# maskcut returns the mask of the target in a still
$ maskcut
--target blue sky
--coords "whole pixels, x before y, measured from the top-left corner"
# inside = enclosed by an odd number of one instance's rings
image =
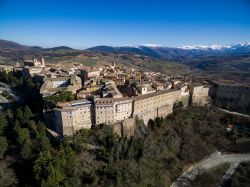
[[[37,45],[45,47],[64,45],[76,48],[85,48],[98,45],[111,45],[115,46],[145,44],[152,43],[167,46],[190,45],[198,44],[202,45],[217,44],[231,44],[241,42],[250,42],[250,0],[150,0],[68,0],[0,0],[0,38],[14,41],[28,45]]]

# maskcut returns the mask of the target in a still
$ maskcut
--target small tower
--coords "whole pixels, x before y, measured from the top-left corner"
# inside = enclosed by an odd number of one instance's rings
[[[112,64],[112,65],[115,70],[115,64],[116,66],[115,60]]]
[[[41,67],[45,67],[45,60],[42,56],[41,61]]]
[[[38,62],[36,58],[34,58],[33,61],[33,66],[37,67],[38,66]]]

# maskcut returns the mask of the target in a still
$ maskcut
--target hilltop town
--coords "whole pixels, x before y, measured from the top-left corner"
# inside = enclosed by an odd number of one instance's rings
[[[53,184],[68,183],[72,186],[142,186],[152,185],[161,186],[177,185],[182,186],[183,178],[188,167],[207,157],[209,162],[214,159],[221,169],[216,169],[217,174],[212,175],[212,170],[195,173],[196,169],[189,172],[197,177],[188,182],[194,185],[209,180],[213,180],[214,184],[219,184],[223,173],[230,167],[222,163],[220,153],[242,153],[243,157],[237,154],[233,156],[233,160],[247,158],[249,151],[249,130],[250,86],[228,80],[216,79],[206,74],[194,73],[179,73],[172,71],[172,73],[154,71],[141,66],[129,66],[116,61],[101,63],[89,66],[80,63],[68,62],[58,62],[54,63],[47,61],[45,56],[38,56],[21,60],[14,65],[0,65],[0,159],[3,158],[0,167],[4,172],[0,177],[6,177],[3,181],[11,186],[18,184],[28,184],[38,186],[42,183]],[[54,176],[55,172],[62,173],[63,177],[59,178]],[[247,175],[242,175],[246,184]],[[242,167],[250,167],[243,163]],[[234,181],[242,180],[237,177]],[[24,166],[27,172],[23,173]],[[141,176],[139,179],[132,176]],[[234,161],[231,166],[236,166]]]
[[[250,181],[250,26],[250,1],[212,1],[129,0],[123,1],[112,0],[104,1],[93,0],[89,1],[34,1],[0,0],[0,187],[162,187],[249,187]]]
[[[72,135],[80,129],[88,129],[94,126],[102,124],[110,124],[114,127],[116,134],[128,136],[133,134],[135,119],[141,119],[146,126],[150,119],[163,118],[172,113],[174,108],[178,107],[182,107],[186,108],[190,105],[197,106],[210,106],[215,105],[221,108],[245,113],[249,113],[250,109],[250,86],[238,84],[231,81],[213,80],[203,77],[191,77],[187,75],[168,75],[163,73],[142,69],[116,65],[116,62],[97,67],[93,66],[91,67],[80,64],[64,67],[46,63],[44,58],[35,58],[32,60],[25,60],[22,65],[17,64],[14,66],[1,65],[0,70],[5,72],[18,71],[22,73],[23,77],[33,79],[41,84],[40,93],[44,100],[53,99],[54,96],[66,93],[72,94],[72,98],[66,102],[57,98],[51,106],[44,106],[44,113],[52,112],[50,128],[59,135]]]

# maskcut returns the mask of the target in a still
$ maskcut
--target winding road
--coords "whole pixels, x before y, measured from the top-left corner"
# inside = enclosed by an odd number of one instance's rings
[[[193,181],[196,177],[196,176],[209,169],[215,167],[219,165],[227,162],[232,163],[238,163],[246,161],[250,161],[250,154],[229,154],[221,155],[219,152],[212,155],[206,159],[202,160],[191,167],[178,178],[170,187],[184,187],[189,185],[189,181]]]
[[[5,83],[1,82],[0,83],[0,93],[4,92],[2,91],[6,91],[17,101],[21,101],[22,99],[18,96],[17,95],[11,86]]]
[[[231,114],[245,117],[250,118],[250,115],[245,114],[241,113],[228,110],[220,108],[218,108],[219,110],[224,112],[227,113]]]

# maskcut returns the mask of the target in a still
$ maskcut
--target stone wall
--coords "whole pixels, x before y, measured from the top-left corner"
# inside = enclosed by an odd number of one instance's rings
[[[128,119],[127,119],[122,122],[122,127],[121,131],[122,129],[121,134],[125,137],[129,137],[134,135],[135,125],[135,120],[131,118],[130,118]]]
[[[133,118],[137,117],[143,120],[145,125],[147,125],[147,124],[150,119],[154,119],[157,117],[166,117],[170,112],[171,114],[174,103],[179,102],[181,97],[181,90],[163,90],[165,91],[160,91],[155,93],[144,95],[139,96],[134,99],[133,114]]]
[[[214,102],[218,107],[243,113],[250,114],[250,88],[249,86],[239,85],[221,84],[217,84],[214,101]]]
[[[121,137],[121,136],[125,137],[129,137],[134,135],[135,125],[135,120],[131,118],[129,118],[119,123],[117,123],[111,124],[114,130],[114,133]]]
[[[91,128],[93,121],[93,115],[92,104],[90,101],[84,100],[78,100],[74,101],[65,103],[58,103],[58,108],[54,109],[55,119],[55,124],[56,122],[55,128],[57,133],[65,135],[71,135],[76,131],[84,128],[88,129]]]
[[[157,108],[157,117],[163,117],[163,118],[167,116],[168,114],[172,113],[173,109],[173,105],[167,105]]]
[[[157,109],[152,108],[150,109],[140,113],[135,113],[133,116],[134,120],[136,116],[140,119],[142,119],[145,125],[147,125],[149,120],[151,119],[155,119],[157,116]]]
[[[120,138],[122,135],[122,124],[120,123],[115,123],[110,125],[113,127],[114,131],[114,133],[118,135]]]
[[[82,128],[90,128],[93,123],[98,125],[103,123],[110,124],[114,124],[113,126],[115,130],[118,135],[123,135],[128,136],[133,134],[134,129],[134,120],[136,116],[144,121],[144,124],[147,125],[148,121],[157,117],[165,117],[172,112],[173,107],[174,103],[179,102],[181,97],[181,90],[165,90],[154,93],[138,96],[134,98],[104,98],[96,99],[94,103],[85,103],[81,100],[77,100],[72,102],[62,104],[61,108],[55,109],[56,126],[56,130],[59,134],[68,135],[72,135],[76,131]],[[96,110],[90,110],[92,105]],[[92,120],[92,116],[94,116],[95,120]]]
[[[202,85],[200,86],[195,86],[192,91],[192,105],[197,106],[204,106],[210,104],[211,100],[211,99],[209,95],[209,91],[210,87]]]
[[[182,102],[184,108],[185,107],[186,109],[186,106],[187,108],[190,102],[190,94],[185,94],[187,95],[182,95],[179,101]]]

